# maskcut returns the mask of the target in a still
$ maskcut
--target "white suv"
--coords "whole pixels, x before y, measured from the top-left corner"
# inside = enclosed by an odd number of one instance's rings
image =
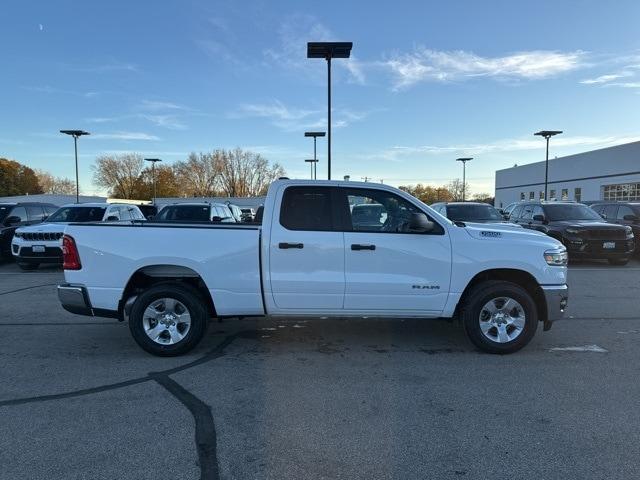
[[[24,270],[35,270],[41,263],[54,264],[62,264],[62,238],[66,226],[70,223],[95,222],[122,222],[136,220],[145,220],[144,216],[137,206],[129,204],[109,203],[82,203],[62,206],[47,218],[44,223],[17,229],[12,240],[11,250],[17,264]]]

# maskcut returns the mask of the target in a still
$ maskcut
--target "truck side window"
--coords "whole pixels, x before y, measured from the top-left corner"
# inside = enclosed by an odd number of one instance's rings
[[[348,203],[350,215],[346,222],[351,224],[351,231],[358,232],[403,233],[410,233],[409,225],[412,213],[423,213],[420,209],[404,199],[390,192],[382,190],[354,189],[344,189]],[[443,233],[442,229],[438,229],[438,223],[432,233]]]
[[[324,231],[333,231],[331,203],[331,189],[324,187],[290,187],[285,190],[282,200],[280,214],[280,222],[283,227],[289,230]]]

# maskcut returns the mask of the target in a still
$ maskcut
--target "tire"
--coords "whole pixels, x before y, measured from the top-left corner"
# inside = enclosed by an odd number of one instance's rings
[[[195,348],[204,336],[208,321],[208,317],[204,299],[196,290],[188,286],[175,283],[163,283],[151,287],[139,295],[132,306],[129,318],[129,327],[132,335],[137,344],[146,351],[157,356],[175,356],[184,354]]]
[[[38,263],[17,263],[17,264],[22,270],[27,271],[32,271],[38,269],[39,265]]]
[[[609,258],[608,261],[610,265],[623,266],[627,264],[629,262],[629,258]]]
[[[516,284],[506,281],[499,281],[489,280],[481,283],[473,287],[466,297],[461,312],[461,318],[464,330],[471,342],[479,349],[485,352],[495,354],[506,354],[516,352],[528,344],[535,334],[538,322],[537,308],[531,295],[523,288]],[[491,315],[491,310],[495,311],[495,315]],[[507,311],[510,305],[514,308]],[[505,300],[512,300],[509,304]]]

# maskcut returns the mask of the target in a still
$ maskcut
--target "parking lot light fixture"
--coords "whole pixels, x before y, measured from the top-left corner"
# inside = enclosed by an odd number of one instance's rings
[[[155,168],[155,164],[162,161],[161,159],[153,158],[145,158],[144,160],[152,163],[152,171],[153,191],[153,204],[155,204],[156,194],[156,183]]]
[[[538,132],[534,133],[535,136],[541,136],[546,139],[546,150],[545,171],[544,194],[544,200],[547,201],[548,175],[549,149],[549,139],[553,136],[564,133],[562,131],[543,130]]]
[[[456,161],[459,161],[463,163],[463,172],[462,193],[462,199],[463,203],[465,201],[466,179],[466,163],[469,161],[473,160],[473,157],[464,157],[462,158],[457,158]]]
[[[349,58],[352,47],[352,42],[307,42],[307,58],[326,58],[328,71],[327,98],[328,105],[327,134],[327,151],[328,179],[331,180],[331,62],[332,58]]]
[[[305,137],[313,137],[314,141],[314,155],[313,157],[316,162],[313,164],[314,168],[314,172],[313,176],[315,180],[317,178],[317,156],[316,143],[317,137],[324,137],[326,133],[324,132],[318,132],[312,131],[314,132],[305,132]]]
[[[313,180],[315,176],[315,169],[314,167],[317,162],[317,159],[305,159],[305,163],[306,162],[310,163],[311,169],[311,177],[309,177]]]
[[[74,139],[75,163],[76,185],[76,203],[79,203],[79,189],[78,162],[77,143],[77,139],[81,136],[86,135],[90,135],[90,133],[83,130],[60,130],[60,134],[61,133],[72,136]]]

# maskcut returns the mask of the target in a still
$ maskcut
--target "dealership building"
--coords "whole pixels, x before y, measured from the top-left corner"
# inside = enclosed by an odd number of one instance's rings
[[[640,201],[640,141],[620,145],[549,160],[548,185],[548,200],[572,200],[580,202],[592,202],[602,200],[629,201]],[[513,202],[524,200],[536,200],[544,198],[545,161],[495,171],[495,207],[504,207]]]

